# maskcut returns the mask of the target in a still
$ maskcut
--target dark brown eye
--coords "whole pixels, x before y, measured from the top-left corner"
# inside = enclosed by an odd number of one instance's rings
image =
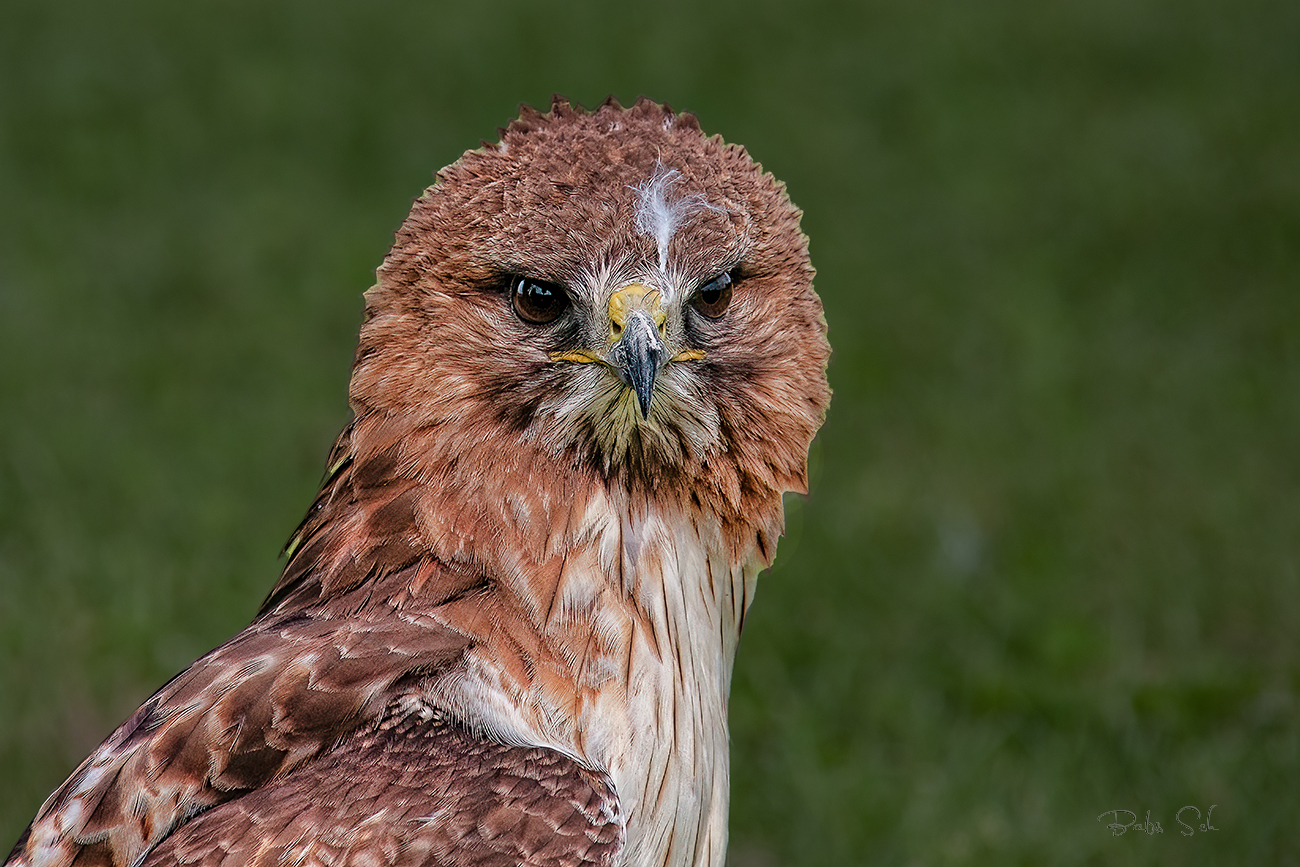
[[[697,311],[709,318],[715,319],[721,317],[726,310],[732,298],[732,286],[733,280],[729,274],[723,273],[702,286],[698,291],[693,303]]]
[[[510,291],[512,306],[517,315],[526,322],[533,324],[545,324],[555,321],[567,308],[569,304],[568,296],[561,287],[555,284],[524,277],[517,277],[512,280]]]

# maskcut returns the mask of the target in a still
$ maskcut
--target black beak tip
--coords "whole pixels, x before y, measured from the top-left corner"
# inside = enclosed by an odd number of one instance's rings
[[[653,324],[646,317],[643,321],[635,320],[626,330],[622,339],[614,348],[612,356],[624,381],[635,394],[643,420],[649,417],[659,369],[667,354]]]
[[[634,389],[643,420],[648,420],[653,394],[653,379],[645,385],[637,385]]]

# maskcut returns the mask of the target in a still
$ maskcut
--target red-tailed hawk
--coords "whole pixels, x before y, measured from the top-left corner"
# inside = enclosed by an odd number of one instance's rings
[[[826,328],[796,207],[742,148],[703,135],[695,118],[643,100],[626,110],[611,100],[590,114],[557,99],[549,114],[525,109],[494,144],[464,154],[416,201],[368,293],[349,393],[354,416],[334,445],[321,491],[288,546],[284,573],[251,625],[165,685],[104,742],[44,804],[9,858],[20,867],[202,865],[723,865],[728,794],[727,700],[734,653],[758,573],[771,563],[783,524],[782,493],[805,490],[807,450],[828,406]]]

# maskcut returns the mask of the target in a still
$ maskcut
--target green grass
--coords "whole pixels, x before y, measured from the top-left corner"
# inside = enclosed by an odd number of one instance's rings
[[[156,686],[246,623],[277,574],[276,553],[314,494],[330,439],[346,419],[345,383],[364,290],[410,203],[437,169],[555,90],[593,106],[611,91],[628,103],[641,92],[697,113],[706,129],[747,145],[804,208],[834,346],[832,414],[814,450],[814,494],[792,504],[789,536],[752,612],[733,687],[733,860],[738,867],[880,864],[1295,864],[1300,768],[1300,447],[1300,8],[1278,3],[1118,2],[671,3],[621,11],[590,1],[549,10],[523,1],[439,11],[438,4],[9,2],[0,12],[0,778],[0,848],[16,837],[48,791]],[[1121,807],[1161,822],[1164,834],[1111,836],[1096,816]],[[1183,837],[1173,815],[1184,804],[1215,808],[1216,831]]]

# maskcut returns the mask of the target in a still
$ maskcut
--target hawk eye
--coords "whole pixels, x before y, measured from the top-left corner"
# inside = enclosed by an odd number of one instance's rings
[[[722,316],[726,310],[732,298],[732,277],[727,273],[723,273],[702,286],[697,292],[693,303],[697,311],[709,318],[716,319]]]
[[[568,296],[562,288],[555,284],[521,276],[513,279],[510,286],[511,303],[516,314],[524,321],[533,324],[545,324],[555,321],[569,306]]]

